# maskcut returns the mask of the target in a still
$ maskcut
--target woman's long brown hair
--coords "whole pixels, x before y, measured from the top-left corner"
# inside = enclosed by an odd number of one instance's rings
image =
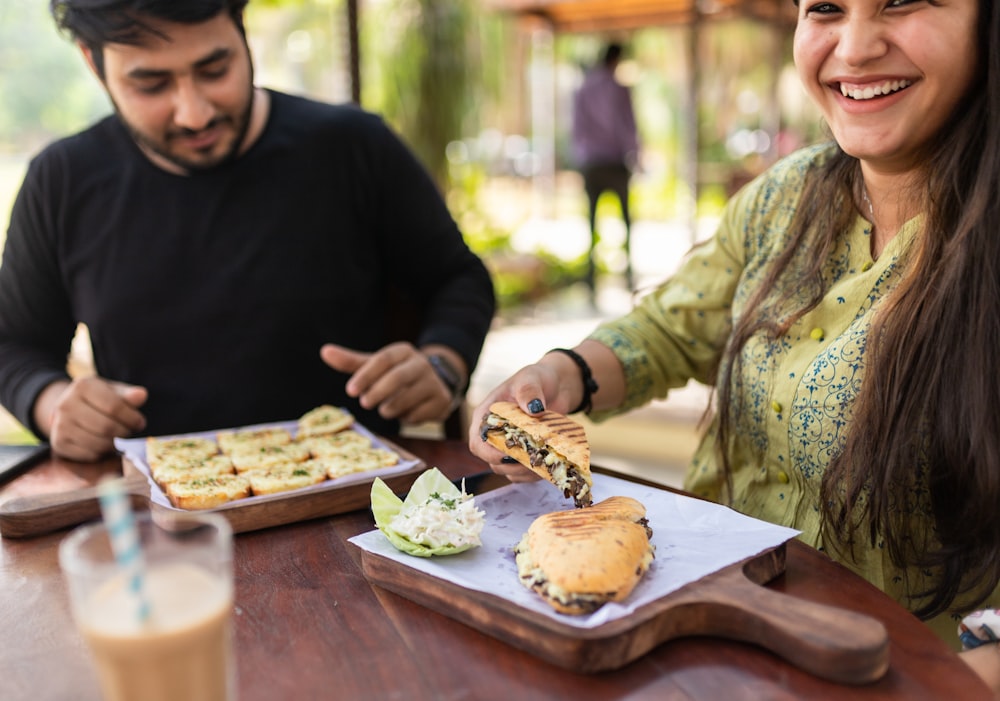
[[[992,0],[980,0],[978,21],[979,77],[927,152],[928,167],[914,193],[922,201],[923,224],[905,264],[902,279],[877,312],[866,343],[864,380],[853,408],[853,420],[844,443],[824,474],[820,493],[824,538],[842,552],[883,539],[894,564],[901,567],[917,567],[932,573],[932,589],[913,593],[915,613],[925,619],[949,610],[960,596],[964,607],[977,605],[1000,584],[1000,28]],[[736,325],[721,368],[718,385],[719,453],[727,484],[731,485],[731,466],[725,447],[739,439],[736,426],[741,406],[732,389],[742,348],[754,334],[777,338],[824,297],[821,264],[857,214],[853,206],[860,186],[860,170],[857,160],[840,151],[808,177],[792,227],[789,246],[775,262]],[[811,291],[805,306],[784,315],[774,313],[804,289]],[[929,506],[932,532],[912,528],[913,514]]]

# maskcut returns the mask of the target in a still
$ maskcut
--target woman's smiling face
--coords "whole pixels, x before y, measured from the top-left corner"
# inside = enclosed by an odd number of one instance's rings
[[[799,15],[794,44],[794,57],[801,81],[822,112],[834,136],[844,151],[884,171],[904,172],[920,166],[919,156],[930,139],[934,138],[969,89],[976,75],[978,58],[976,44],[977,0],[799,0]]]

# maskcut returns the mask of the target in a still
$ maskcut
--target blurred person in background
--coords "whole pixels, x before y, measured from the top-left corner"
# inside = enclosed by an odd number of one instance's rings
[[[596,224],[596,214],[599,197],[605,192],[613,192],[619,201],[625,226],[626,282],[630,290],[634,286],[630,248],[631,221],[629,207],[629,185],[631,176],[638,163],[639,142],[630,89],[618,81],[615,74],[623,54],[623,46],[617,42],[606,45],[601,62],[586,73],[582,86],[573,95],[571,136],[574,161],[582,176],[588,203],[588,218],[591,240],[586,281],[593,297],[596,284],[595,248],[599,237]]]

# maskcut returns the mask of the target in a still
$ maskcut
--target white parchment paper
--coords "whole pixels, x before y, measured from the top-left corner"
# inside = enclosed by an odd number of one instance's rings
[[[152,478],[146,457],[146,438],[123,439],[116,438],[114,442],[117,450],[128,459],[146,476],[150,486],[150,501],[170,509],[175,509],[164,492]],[[390,467],[337,477],[335,484],[345,486],[360,482],[373,481],[375,477],[385,478],[411,469],[420,461],[414,460],[407,460],[400,456],[400,462]],[[294,438],[297,432],[297,421],[253,425],[234,428],[167,436],[160,438],[192,437],[203,437],[215,440],[220,431],[240,431],[264,428],[281,428],[289,430]],[[391,446],[387,446],[374,434],[359,423],[354,423],[350,428],[369,438],[373,446],[394,450]],[[287,495],[298,494],[322,487],[329,487],[333,482],[325,481],[315,485],[282,493]],[[249,497],[239,500],[238,504],[249,504],[272,495],[266,495],[258,497]]]
[[[519,581],[513,550],[534,519],[545,513],[574,508],[548,481],[514,484],[476,496],[476,505],[486,513],[486,525],[482,534],[482,547],[447,557],[421,558],[399,552],[377,529],[351,538],[350,542],[365,550],[470,590],[486,592],[506,599],[517,605],[573,626],[592,628],[628,615],[637,609],[713,572],[774,547],[796,536],[798,531],[742,515],[726,507],[602,474],[593,474],[593,492],[595,502],[613,495],[631,496],[645,505],[657,555],[651,567],[625,602],[606,604],[592,614],[581,616],[559,614]]]

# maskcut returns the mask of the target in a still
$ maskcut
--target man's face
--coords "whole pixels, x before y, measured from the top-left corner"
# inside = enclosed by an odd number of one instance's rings
[[[148,34],[142,45],[108,44],[104,45],[104,85],[116,110],[138,144],[156,164],[173,172],[185,173],[212,168],[235,157],[244,145],[254,96],[252,66],[245,38],[230,16],[224,12],[207,21],[195,25],[152,21],[151,26],[162,35]]]

